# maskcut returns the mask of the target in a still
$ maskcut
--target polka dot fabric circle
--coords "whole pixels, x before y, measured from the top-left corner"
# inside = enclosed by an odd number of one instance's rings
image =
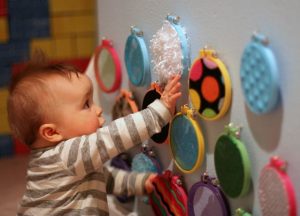
[[[203,140],[199,139],[199,134],[201,134],[200,130],[194,126],[187,116],[181,114],[176,116],[171,122],[170,131],[170,141],[172,154],[176,165],[184,172],[192,172],[199,167],[202,162],[203,158],[204,150],[203,144]]]
[[[227,135],[221,135],[217,141],[214,154],[214,159],[216,172],[222,188],[225,194],[232,198],[236,198],[245,195],[248,191],[250,183],[250,169],[248,156],[245,148],[241,141],[234,137]]]
[[[129,79],[131,83],[137,86],[142,86],[146,84],[148,80],[148,77],[150,73],[150,69],[149,60],[147,49],[144,40],[140,37],[133,34],[127,38],[127,39],[125,47],[125,63],[128,74]]]
[[[257,114],[261,114],[266,113],[270,111],[274,108],[278,101],[279,94],[278,75],[278,71],[275,58],[272,52],[269,48],[258,42],[254,41],[249,43],[246,47],[242,56],[241,62],[240,75],[242,87],[246,103],[251,111]]]
[[[210,58],[206,57],[201,57],[195,60],[190,71],[189,85],[190,93],[190,97],[193,107],[198,110],[200,116],[208,120],[213,120],[217,119],[223,115],[227,110],[229,106],[229,102],[227,102],[231,100],[231,91],[230,94],[225,86],[229,84],[224,82],[224,73],[228,72],[223,71],[215,61]]]

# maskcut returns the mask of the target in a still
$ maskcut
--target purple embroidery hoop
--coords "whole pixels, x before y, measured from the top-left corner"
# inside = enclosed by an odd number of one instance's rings
[[[206,173],[205,173],[201,175],[201,181],[198,182],[194,184],[191,188],[189,192],[188,201],[188,210],[189,216],[194,216],[199,215],[199,211],[195,212],[198,214],[195,214],[194,204],[200,201],[203,198],[199,198],[197,191],[206,189],[210,192],[214,199],[214,203],[208,203],[205,207],[204,205],[202,210],[207,212],[202,212],[201,216],[202,215],[215,215],[226,216],[230,216],[230,209],[227,201],[225,196],[217,184],[216,178],[211,177]],[[218,207],[219,211],[216,211],[217,208],[216,203],[218,203],[219,209]]]

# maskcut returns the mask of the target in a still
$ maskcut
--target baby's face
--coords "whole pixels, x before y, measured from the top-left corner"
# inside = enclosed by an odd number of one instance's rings
[[[72,74],[71,81],[63,77],[55,77],[51,88],[53,88],[55,101],[54,114],[55,122],[57,126],[57,130],[63,135],[64,139],[68,139],[74,137],[94,133],[96,129],[100,127],[104,124],[105,120],[102,115],[102,109],[94,103],[93,98],[93,91],[92,84],[90,80],[87,76],[83,74],[79,74],[79,78],[74,74]]]

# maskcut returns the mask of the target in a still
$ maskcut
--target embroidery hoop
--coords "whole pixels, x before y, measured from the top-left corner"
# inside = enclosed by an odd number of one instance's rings
[[[151,83],[150,89],[147,91],[143,99],[142,108],[143,109],[148,108],[146,107],[156,99],[160,99],[162,92],[161,94],[161,89],[157,82],[152,82],[154,83]],[[169,125],[169,123],[163,127],[160,133],[154,134],[151,138],[153,141],[159,144],[166,143],[164,142],[168,143]]]
[[[251,179],[250,174],[250,162],[246,147],[243,143],[239,138],[240,134],[240,128],[235,126],[231,123],[225,127],[225,133],[221,134],[217,141],[215,148],[214,157],[215,168],[218,179],[220,183],[221,187],[225,194],[232,198],[242,197],[248,193],[250,186]]]
[[[113,47],[112,41],[106,39],[102,39],[101,45],[97,46],[95,52],[94,65],[95,77],[97,82],[100,89],[107,93],[110,93],[115,91],[120,87],[121,81],[121,64],[117,53]],[[110,75],[112,72],[110,67],[114,66],[113,75],[115,76],[111,79]],[[110,87],[104,84],[108,82],[111,83]],[[101,56],[105,55],[106,53],[105,59],[101,59]]]
[[[187,173],[193,173],[196,169],[200,167],[202,163],[204,158],[205,148],[204,139],[199,125],[195,119],[195,115],[198,114],[195,110],[191,109],[186,105],[181,107],[181,112],[178,112],[173,119],[170,125],[170,145],[173,158],[176,165],[182,172]],[[182,130],[183,127],[186,130]]]
[[[240,74],[241,83],[246,103],[250,110],[254,113],[259,114],[263,114],[269,112],[274,109],[278,102],[279,98],[279,79],[277,63],[274,55],[271,49],[268,47],[269,41],[266,36],[255,32],[252,37],[251,43],[250,41],[245,48],[241,59]]]
[[[190,60],[189,47],[186,33],[182,26],[180,24],[180,17],[178,16],[174,16],[169,14],[166,18],[172,25],[175,29],[180,39],[181,47],[183,55],[182,61],[183,69],[182,75],[187,77],[189,69],[190,65]]]
[[[239,208],[235,210],[235,216],[252,216],[252,214],[249,214],[251,213],[245,211],[244,209],[240,208]]]
[[[143,144],[142,147],[141,153],[136,154],[133,158],[132,161],[131,168],[132,166],[132,171],[139,172],[149,172],[161,174],[162,170],[159,160],[157,158],[153,148],[148,146],[147,144]],[[143,197],[143,199],[142,199],[144,203],[149,204],[149,198],[147,197]]]
[[[133,158],[132,163],[132,170],[138,172],[146,172],[161,173],[162,171],[161,166],[157,158],[153,148],[148,146],[147,144],[143,144],[142,147],[141,153],[136,154]]]
[[[166,170],[163,174],[155,177],[153,181],[154,190],[149,196],[151,205],[154,211],[156,216],[174,215],[187,216],[188,212],[187,203],[188,198],[184,188],[181,181],[180,176],[173,174],[170,170]]]
[[[227,201],[224,195],[218,185],[216,178],[209,177],[207,173],[201,174],[201,181],[194,184],[191,188],[189,192],[188,202],[188,206],[189,216],[204,215],[230,216],[230,209]],[[206,204],[205,209],[203,209],[203,206],[195,208],[196,204]],[[200,215],[200,210],[202,210]],[[206,190],[206,193],[203,191]]]
[[[190,65],[190,55],[188,41],[186,33],[184,28],[179,23],[181,17],[168,14],[167,16],[162,29],[159,30],[159,35],[156,33],[151,41],[150,50],[151,48],[152,57],[153,71],[158,77],[158,81],[160,85],[164,86],[170,77],[176,74],[181,74],[183,78],[187,77]],[[165,29],[169,29],[172,28],[174,33],[168,31]],[[176,43],[173,47],[170,43]],[[171,27],[170,28],[166,28],[165,24],[166,25]],[[174,51],[174,46],[176,48]],[[172,52],[172,55],[169,53]],[[181,56],[180,58],[177,56]]]
[[[143,37],[143,31],[142,31],[134,26],[132,26],[131,29],[131,34],[127,39],[125,46],[124,59],[125,57],[125,63],[129,79],[133,85],[138,86],[144,86],[149,83],[151,79],[150,74],[150,67],[148,51]]]
[[[259,181],[259,199],[261,210],[263,215],[282,216],[296,216],[297,214],[296,201],[295,194],[292,183],[289,177],[286,172],[287,166],[287,162],[281,159],[277,156],[272,156],[269,162],[262,170],[260,174]]]
[[[193,107],[198,110],[201,117],[206,120],[216,120],[224,116],[230,106],[232,93],[231,90],[231,82],[229,74],[227,69],[224,63],[219,59],[215,50],[205,48],[200,50],[200,54],[198,58],[195,59],[193,63],[190,71],[189,86],[189,94]]]
[[[134,99],[133,93],[129,91],[124,89],[121,89],[120,93],[117,97],[114,105],[112,111],[112,118],[113,120],[118,118],[126,116],[128,114],[130,114],[138,111],[138,107]],[[124,106],[126,106],[127,104],[127,108],[128,109],[124,110]],[[119,109],[119,112],[115,111]]]

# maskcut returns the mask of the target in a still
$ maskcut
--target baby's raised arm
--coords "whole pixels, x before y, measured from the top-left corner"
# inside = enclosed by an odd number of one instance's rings
[[[177,99],[181,96],[180,87],[181,89],[181,84],[179,81],[181,76],[177,75],[171,78],[170,78],[162,93],[161,98],[161,100],[170,111],[172,115],[174,112]]]

